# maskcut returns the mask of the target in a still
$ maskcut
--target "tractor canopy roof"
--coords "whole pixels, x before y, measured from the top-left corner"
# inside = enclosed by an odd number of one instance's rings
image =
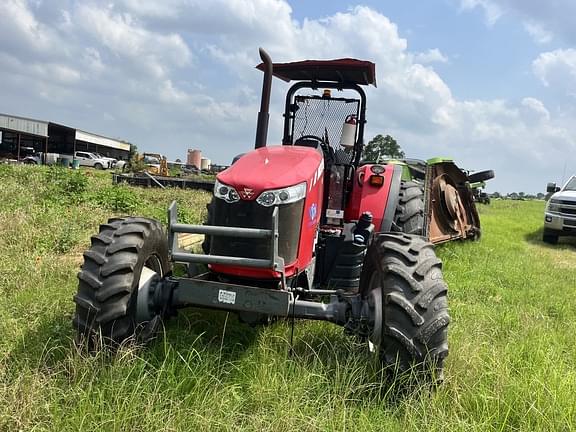
[[[360,85],[376,85],[375,64],[371,62],[348,58],[343,59],[327,60],[309,60],[286,63],[273,63],[273,75],[287,82],[294,81],[324,81],[348,83],[352,83]],[[256,67],[263,71],[265,65],[262,63]]]

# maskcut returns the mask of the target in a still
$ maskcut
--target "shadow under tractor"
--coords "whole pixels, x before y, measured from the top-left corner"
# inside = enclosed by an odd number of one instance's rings
[[[113,347],[131,338],[145,342],[176,309],[192,306],[236,312],[244,323],[259,324],[278,317],[329,321],[344,328],[347,333],[361,338],[379,355],[382,365],[400,372],[420,370],[428,377],[440,377],[448,351],[447,333],[449,322],[447,288],[433,244],[458,239],[478,239],[481,230],[467,174],[448,159],[437,158],[426,162],[410,160],[370,163],[362,161],[367,100],[363,86],[376,85],[374,63],[352,59],[273,63],[265,51],[260,50],[263,85],[254,150],[237,157],[230,167],[217,175],[205,225],[178,224],[176,202],[169,205],[167,234],[159,221],[141,217],[112,218],[100,227],[99,233],[93,236],[80,273],[73,324],[79,341],[94,348],[98,344]],[[282,145],[267,146],[268,115],[273,76],[294,84],[288,89],[285,101]],[[204,234],[203,253],[194,253],[178,248],[178,233]],[[174,263],[189,265],[187,277],[176,277],[171,270]]]

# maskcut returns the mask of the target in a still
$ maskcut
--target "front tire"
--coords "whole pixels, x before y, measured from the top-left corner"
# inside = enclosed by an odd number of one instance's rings
[[[95,169],[97,170],[101,170],[103,169],[103,165],[99,163],[96,163],[94,166]]]
[[[73,325],[77,331],[77,342],[86,344],[91,350],[100,345],[114,347],[131,338],[146,340],[152,336],[162,317],[162,311],[147,309],[148,303],[149,290],[156,282],[170,271],[167,239],[159,222],[151,219],[132,217],[111,219],[100,227],[100,232],[91,239],[92,246],[84,253],[84,263],[78,275],[79,282],[78,291],[74,298],[76,310],[73,320]]]
[[[394,231],[402,232],[408,234],[423,235],[424,227],[424,194],[423,185],[417,182],[411,181],[402,181],[400,186],[399,199],[394,218]]]
[[[450,321],[447,299],[447,286],[442,277],[441,262],[436,256],[433,245],[420,237],[401,234],[385,233],[377,236],[368,251],[360,283],[361,293],[371,307],[374,324],[370,341],[378,350],[382,366],[399,375],[415,370],[423,371],[428,377],[437,380],[442,379],[444,361],[448,353],[447,329]]]

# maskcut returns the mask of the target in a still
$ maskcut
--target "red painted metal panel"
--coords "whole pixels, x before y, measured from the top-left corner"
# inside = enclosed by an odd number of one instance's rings
[[[353,185],[351,197],[345,210],[345,219],[347,222],[357,220],[363,212],[370,211],[373,216],[373,223],[377,230],[381,225],[388,199],[394,170],[394,165],[385,165],[383,174],[384,178],[384,184],[380,187],[370,185],[369,178],[373,174],[370,169],[371,165],[365,165],[358,168],[353,179]]]
[[[362,85],[372,85],[376,86],[375,64],[371,62],[348,58],[343,59],[329,60],[309,60],[287,63],[277,63],[273,64],[273,75],[285,81],[318,81],[347,82]],[[261,70],[265,70],[262,62],[257,68]]]
[[[272,146],[257,149],[245,155],[229,168],[217,176],[218,180],[235,188],[239,191],[248,188],[255,192],[248,197],[244,196],[245,200],[255,200],[263,191],[290,186],[306,182],[306,194],[301,224],[301,228],[297,258],[295,262],[285,264],[285,276],[289,277],[302,271],[311,261],[316,239],[316,235],[321,214],[324,186],[324,167],[322,154],[317,150],[312,148],[295,146]],[[213,265],[212,270],[219,272],[244,277],[267,279],[281,277],[278,272],[271,270]]]

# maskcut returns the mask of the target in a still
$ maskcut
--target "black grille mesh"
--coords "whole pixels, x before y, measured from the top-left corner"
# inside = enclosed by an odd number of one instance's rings
[[[333,98],[324,98],[317,96],[303,96],[299,95],[295,97],[295,103],[298,108],[295,113],[293,124],[292,136],[294,141],[303,136],[308,135],[314,135],[321,138],[327,133],[329,144],[335,151],[341,150],[340,141],[343,123],[348,115],[355,115],[358,119],[359,109],[359,101],[355,99]]]
[[[254,201],[241,201],[229,204],[220,199],[216,199],[215,203],[213,224],[217,226],[248,228],[271,229],[273,207],[265,207]],[[279,256],[284,257],[286,265],[296,261],[298,251],[304,199],[297,202],[278,206],[279,210],[278,218],[279,228],[278,250]],[[269,239],[257,239],[221,236],[212,236],[210,254],[217,255],[263,259],[270,259],[272,253]]]

